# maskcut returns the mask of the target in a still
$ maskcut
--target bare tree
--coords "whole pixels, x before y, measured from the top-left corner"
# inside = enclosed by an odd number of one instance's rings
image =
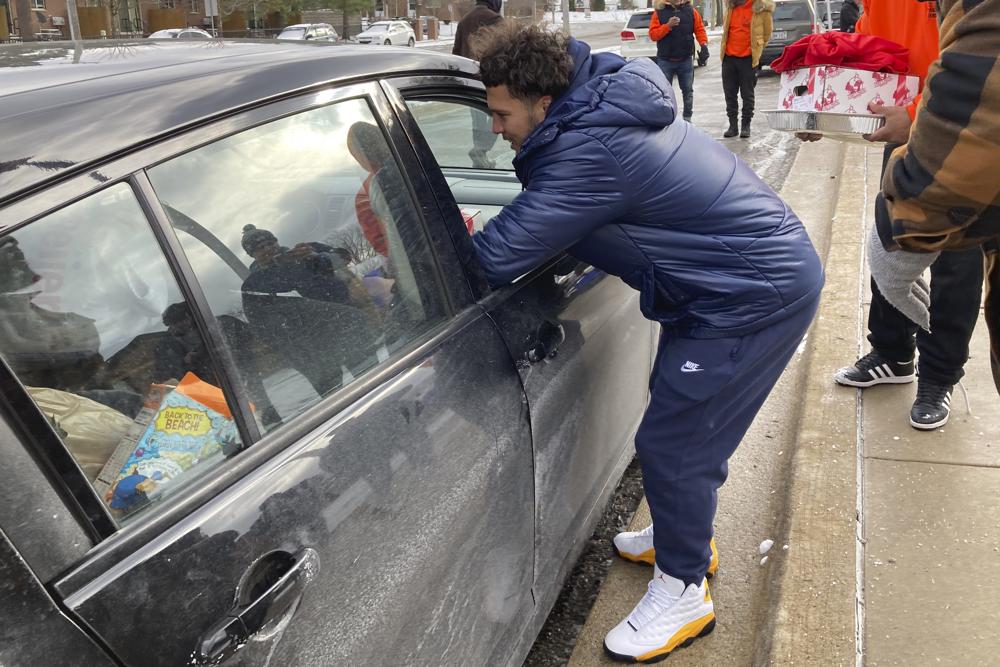
[[[30,0],[16,0],[15,5],[18,22],[18,28],[22,41],[34,41],[36,39],[33,28],[33,18],[31,12],[31,5]]]
[[[377,252],[358,227],[351,227],[342,231],[336,238],[335,245],[342,247],[349,252],[356,263],[362,263],[367,260],[377,256]]]

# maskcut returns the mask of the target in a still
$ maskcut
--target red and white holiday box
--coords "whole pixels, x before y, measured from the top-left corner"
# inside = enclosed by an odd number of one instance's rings
[[[814,66],[781,72],[779,100],[779,109],[799,111],[813,111],[856,114],[868,114],[868,105],[873,102],[885,106],[907,106],[913,102],[919,91],[919,78],[915,76],[853,69],[834,66]]]

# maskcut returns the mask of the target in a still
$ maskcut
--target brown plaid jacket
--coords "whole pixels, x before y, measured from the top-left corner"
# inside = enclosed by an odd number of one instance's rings
[[[882,243],[889,249],[920,251],[959,249],[983,245],[987,271],[986,318],[990,328],[994,379],[1000,392],[1000,208],[1000,0],[940,0],[941,56],[930,68],[922,100],[908,143],[894,153],[886,170],[882,195],[876,209],[876,222]]]

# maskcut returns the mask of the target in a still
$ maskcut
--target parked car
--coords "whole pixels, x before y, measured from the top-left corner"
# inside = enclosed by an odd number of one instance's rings
[[[809,34],[816,32],[818,28],[817,16],[812,4],[811,0],[777,0],[775,10],[773,14],[773,30],[770,41],[765,46],[760,59],[760,66],[769,65],[780,56],[786,46]]]
[[[278,35],[276,39],[283,40],[308,40],[322,42],[340,42],[340,37],[336,30],[329,24],[325,23],[307,23],[305,24],[297,24],[285,27]]]
[[[466,224],[480,226],[520,192],[509,146],[474,135],[489,116],[475,63],[443,53],[352,47],[317,49],[292,41],[100,42],[0,46],[0,164],[0,459],[0,595],[11,604],[0,604],[0,663],[14,665],[521,665],[633,451],[631,441],[645,404],[658,327],[640,317],[638,295],[619,280],[562,254],[502,289],[490,289],[473,251]]]
[[[161,30],[150,34],[148,38],[153,39],[165,39],[169,38],[180,39],[211,39],[212,35],[205,31],[196,27],[188,27],[186,28],[177,28]]]
[[[403,45],[413,47],[415,43],[415,33],[407,22],[398,20],[391,21],[381,21],[371,24],[367,29],[356,36],[355,41],[360,44],[393,45]]]
[[[622,58],[630,59],[646,57],[656,60],[657,44],[648,36],[653,9],[640,9],[631,14],[620,34]],[[696,41],[692,58],[697,66],[697,52],[699,48]]]
[[[826,0],[816,0],[816,13],[820,19],[819,22],[824,30],[839,30],[840,18],[840,12],[844,0],[830,0],[830,15],[828,18]]]

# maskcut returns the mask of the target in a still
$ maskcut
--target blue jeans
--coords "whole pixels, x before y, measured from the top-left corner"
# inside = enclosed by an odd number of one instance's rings
[[[690,120],[693,112],[693,92],[694,66],[691,58],[675,61],[657,58],[656,62],[672,87],[675,75],[678,79],[683,99],[683,115],[685,120]]]

